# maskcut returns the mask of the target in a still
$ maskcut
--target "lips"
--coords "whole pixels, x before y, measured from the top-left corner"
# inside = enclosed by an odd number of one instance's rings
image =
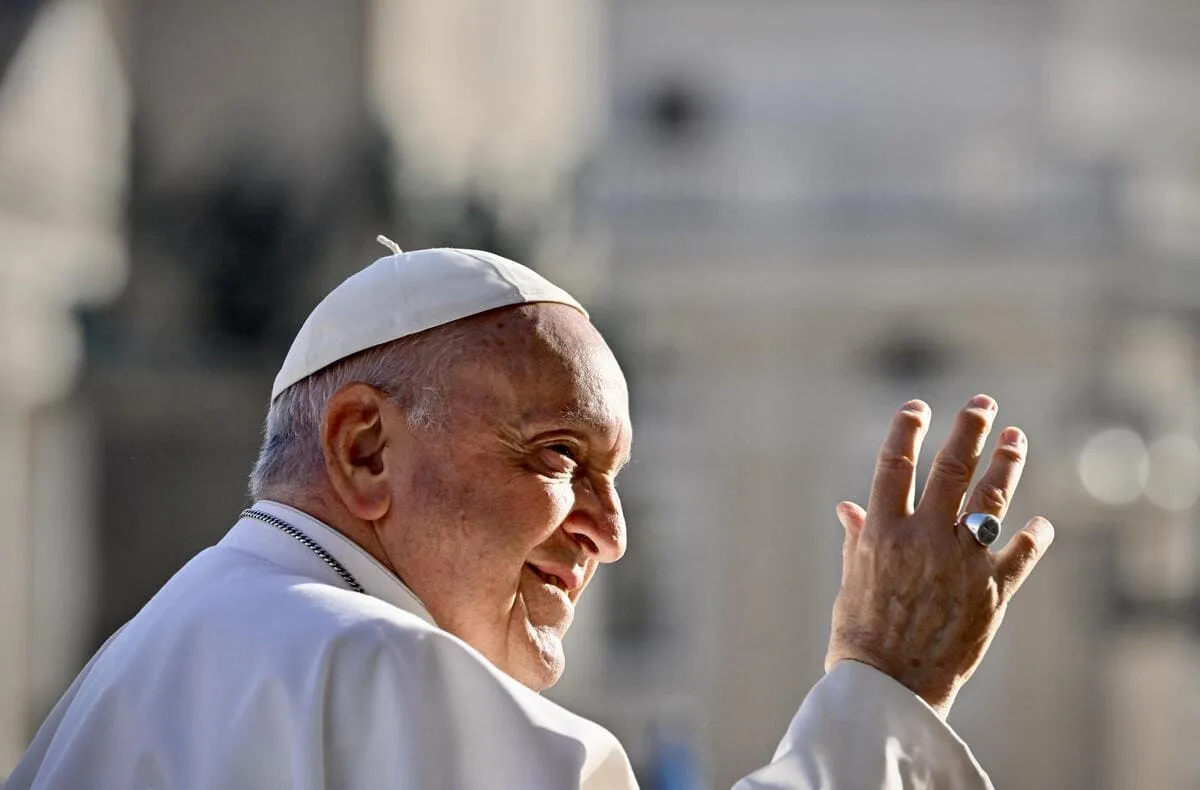
[[[554,574],[548,573],[531,564],[527,564],[533,573],[542,581],[557,587],[562,590],[566,591],[566,584],[561,578]]]
[[[570,593],[578,590],[582,587],[584,573],[583,568],[578,568],[574,566],[526,563],[526,567],[543,582],[552,585],[565,592]]]

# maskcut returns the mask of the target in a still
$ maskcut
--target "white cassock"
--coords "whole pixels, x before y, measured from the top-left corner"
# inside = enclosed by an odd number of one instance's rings
[[[136,790],[384,790],[388,788],[419,790],[628,790],[636,786],[626,753],[610,732],[556,705],[499,671],[470,646],[439,628],[403,583],[342,534],[283,504],[260,502],[254,507],[288,521],[326,549],[359,581],[368,594],[354,593],[318,556],[276,527],[245,517],[215,546],[194,557],[134,618],[104,644],[57,704],[5,786],[10,790],[127,789]],[[740,782],[735,789],[988,788],[992,786],[964,743],[924,702],[892,679],[862,664],[843,661],[809,692],[770,764]]]

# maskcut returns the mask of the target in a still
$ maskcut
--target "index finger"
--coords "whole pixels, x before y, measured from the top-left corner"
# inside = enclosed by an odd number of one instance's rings
[[[915,472],[921,445],[929,425],[930,409],[923,401],[913,400],[905,404],[893,419],[889,433],[879,452],[867,512],[894,517],[910,516],[914,508]]]

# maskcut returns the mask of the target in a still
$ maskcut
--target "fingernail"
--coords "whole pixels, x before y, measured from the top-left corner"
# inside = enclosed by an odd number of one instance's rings
[[[1009,427],[1004,430],[1001,435],[1001,439],[1002,443],[1019,448],[1025,447],[1026,437],[1020,429],[1013,427]]]
[[[1054,540],[1055,536],[1055,530],[1051,522],[1043,517],[1038,516],[1029,521],[1024,531],[1028,531],[1033,538],[1037,546],[1038,552],[1044,552]]]
[[[929,407],[923,400],[915,399],[905,403],[901,410],[911,411],[921,413],[928,411]]]
[[[995,411],[997,403],[991,398],[984,394],[980,394],[973,397],[969,402],[969,406],[977,408],[983,408],[989,411]]]

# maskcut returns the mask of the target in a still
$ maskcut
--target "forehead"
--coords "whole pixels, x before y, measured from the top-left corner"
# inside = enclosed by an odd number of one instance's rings
[[[571,307],[555,304],[535,304],[499,311],[486,325],[480,354],[466,372],[466,380],[458,382],[497,411],[497,416],[525,427],[535,428],[554,423],[565,423],[582,430],[627,435],[629,431],[628,394],[625,380],[617,361],[593,325],[583,315]]]

